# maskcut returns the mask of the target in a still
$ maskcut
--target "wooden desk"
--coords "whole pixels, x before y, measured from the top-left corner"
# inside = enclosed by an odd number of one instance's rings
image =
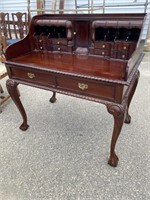
[[[7,88],[10,95],[21,113],[23,120],[20,129],[25,131],[28,127],[26,113],[18,95],[17,88],[17,84],[24,84],[52,91],[54,92],[50,102],[55,102],[56,98],[56,92],[101,103],[106,105],[108,112],[114,116],[114,128],[111,141],[110,156],[108,163],[112,166],[117,166],[118,158],[115,152],[116,143],[122,127],[123,123],[130,123],[131,118],[128,112],[130,103],[137,85],[139,76],[138,67],[143,57],[142,49],[143,47],[143,43],[139,38],[128,42],[117,40],[119,41],[102,41],[99,39],[94,41],[96,29],[102,23],[104,18],[107,22],[114,16],[113,20],[121,20],[121,24],[129,25],[128,21],[132,19],[134,26],[130,24],[130,28],[137,27],[141,31],[144,18],[143,14],[139,15],[112,15],[45,15],[35,16],[32,20],[29,33],[25,39],[9,47],[6,52],[6,65],[9,76],[7,83]],[[59,38],[54,37],[49,37],[49,33],[54,33],[51,27],[62,27],[63,32],[65,27],[66,32],[61,38],[58,32]],[[110,45],[111,49],[110,53],[106,56],[101,54],[101,50],[100,49],[103,42],[102,49]],[[84,37],[78,30],[82,31],[82,27],[86,32],[85,33],[88,37]],[[119,58],[120,54],[126,55],[126,57]],[[133,48],[128,49],[128,52],[124,51],[130,46]],[[47,33],[41,33],[41,28],[43,32],[47,29]],[[93,29],[87,29],[87,27],[93,27]],[[112,22],[110,26],[114,25],[114,21]],[[121,48],[121,50],[117,50],[114,48]],[[130,51],[130,55],[126,54]],[[113,58],[115,54],[117,57]],[[66,19],[70,21],[65,21]]]

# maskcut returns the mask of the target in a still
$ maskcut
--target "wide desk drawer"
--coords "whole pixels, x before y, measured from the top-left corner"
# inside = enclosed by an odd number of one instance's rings
[[[55,85],[54,78],[50,73],[37,70],[30,69],[14,68],[12,66],[11,71],[11,76],[14,78],[16,78],[24,81],[36,83],[41,83],[43,85]]]
[[[67,77],[57,77],[57,88],[63,90],[70,92],[77,93],[86,96],[98,98],[103,98],[109,100],[114,100],[115,92],[115,86],[111,84],[102,82],[101,81],[89,80],[81,78],[73,78],[69,77],[65,76]]]

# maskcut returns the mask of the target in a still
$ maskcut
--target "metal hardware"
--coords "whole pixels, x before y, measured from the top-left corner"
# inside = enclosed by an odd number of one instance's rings
[[[59,51],[62,49],[58,48]]]
[[[43,48],[44,47],[40,47],[41,51]]]
[[[88,89],[88,85],[83,83],[78,83],[78,88],[82,90],[84,90]]]
[[[126,50],[127,48],[128,47],[124,46],[123,49]]]
[[[39,40],[39,42],[42,42],[42,40]]]
[[[125,55],[122,55],[122,58],[125,58]]]
[[[76,35],[78,33],[75,32],[72,34]]]
[[[57,40],[57,44],[60,44],[59,40],[58,42]]]
[[[102,48],[105,48],[105,45],[102,45]]]
[[[102,55],[105,55],[105,52],[102,52]]]
[[[27,75],[30,79],[31,79],[35,78],[35,74],[33,73],[28,72]]]

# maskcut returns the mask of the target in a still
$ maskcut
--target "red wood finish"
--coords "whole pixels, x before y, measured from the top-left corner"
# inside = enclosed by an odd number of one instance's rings
[[[53,91],[53,95],[49,102],[56,102],[56,92],[98,102],[106,105],[109,113],[113,115],[114,119],[114,128],[111,141],[110,156],[108,163],[112,166],[117,166],[118,158],[115,152],[116,143],[122,128],[123,122],[130,123],[131,118],[128,112],[129,107],[138,82],[139,75],[138,68],[143,56],[142,50],[144,44],[141,39],[140,34],[142,30],[145,14],[121,14],[115,15],[111,14],[107,15],[94,14],[76,15],[42,15],[36,16],[32,19],[29,33],[26,38],[7,48],[6,53],[6,65],[9,77],[7,84],[8,91],[22,115],[23,122],[20,128],[25,131],[28,127],[26,114],[17,92],[17,85],[21,83],[35,87]]]
[[[31,52],[31,53],[18,57],[11,59],[11,64],[29,67],[29,66],[35,68],[40,68],[44,70],[62,72],[67,73],[67,74],[88,76],[91,78],[96,79],[100,79],[104,78],[107,79],[111,79],[117,82],[117,80],[123,81],[126,75],[126,72],[127,62],[126,62],[119,60],[120,61],[105,59],[103,57],[89,56],[85,56],[70,54],[57,53],[35,52]]]
[[[77,21],[77,23],[75,23],[74,32],[75,37],[75,41],[76,47],[80,46],[81,47],[88,47],[89,45],[89,31],[87,31],[89,28],[89,23],[84,21]]]

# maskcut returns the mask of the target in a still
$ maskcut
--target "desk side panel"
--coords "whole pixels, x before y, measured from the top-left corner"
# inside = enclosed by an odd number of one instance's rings
[[[13,44],[8,46],[5,53],[6,59],[7,62],[9,60],[23,55],[26,54],[31,51],[31,46],[30,41],[28,36],[25,37],[25,38]]]

